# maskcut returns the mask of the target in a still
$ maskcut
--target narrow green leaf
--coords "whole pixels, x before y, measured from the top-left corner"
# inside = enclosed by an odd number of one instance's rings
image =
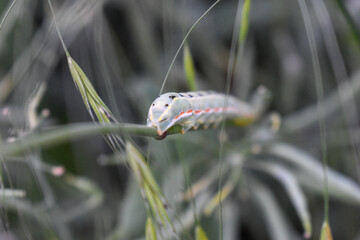
[[[147,218],[146,227],[146,240],[157,240],[156,231],[152,220],[151,217],[149,217]]]
[[[188,85],[189,89],[192,91],[196,91],[197,89],[195,79],[195,69],[193,59],[191,54],[190,49],[187,43],[184,46],[184,67],[186,78]]]
[[[242,11],[241,27],[240,29],[239,38],[240,44],[244,43],[245,40],[247,35],[249,23],[249,16],[251,5],[251,0],[245,0]]]
[[[195,229],[195,240],[208,240],[208,238],[205,232],[201,226],[199,225],[197,225]]]

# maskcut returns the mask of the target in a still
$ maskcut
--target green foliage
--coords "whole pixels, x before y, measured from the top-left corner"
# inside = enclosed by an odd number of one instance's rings
[[[184,65],[184,69],[188,86],[190,91],[195,91],[197,90],[196,83],[196,77],[194,64],[193,60],[188,44],[185,44],[184,49],[184,61],[183,59]]]
[[[251,0],[245,0],[243,6],[241,18],[241,25],[239,35],[239,42],[240,44],[244,43],[245,40],[248,32],[249,24],[249,17],[251,5]]]
[[[329,224],[328,222],[324,222],[322,227],[321,230],[320,240],[332,240],[333,238],[331,233],[331,229]]]
[[[46,4],[36,0],[21,8],[13,1],[1,6],[4,12],[0,29],[0,56],[12,65],[2,64],[0,68],[0,155],[1,159],[0,200],[2,207],[2,220],[7,229],[0,228],[0,238],[33,239],[208,239],[214,236],[225,239],[244,238],[243,233],[248,233],[252,239],[271,239],[282,240],[307,238],[322,239],[354,239],[358,234],[356,210],[360,204],[360,186],[355,180],[358,159],[356,99],[360,92],[360,61],[356,39],[356,26],[347,9],[350,5],[345,0],[340,7],[331,2],[307,2],[305,14],[288,1],[281,6],[245,0],[242,7],[235,2],[215,1],[213,5],[203,0],[184,3],[169,1],[155,6],[152,1],[137,2],[125,1],[120,4],[98,0],[64,2],[56,5],[54,11],[60,32],[69,51],[65,50],[66,62],[59,39],[54,30],[53,18]],[[202,90],[225,91],[225,74],[230,69],[230,94],[243,98],[256,111],[256,118],[241,128],[226,123],[225,133],[219,137],[218,131],[211,128],[179,134],[179,126],[174,126],[161,141],[154,140],[157,136],[155,128],[145,126],[147,111],[152,101],[165,86],[161,79],[165,75],[167,91]],[[326,219],[322,227],[314,220],[323,218],[324,170],[320,160],[325,153],[329,156],[331,166],[325,168],[328,174],[329,198],[337,201],[329,209],[331,219],[338,219],[331,227]],[[321,71],[324,98],[317,101],[313,71]],[[326,122],[326,141],[322,146],[317,124],[322,117]],[[240,51],[230,47],[231,29],[239,29],[234,36]],[[311,54],[316,52],[319,65],[313,69]],[[219,141],[223,144],[223,156],[219,164]],[[183,64],[176,57],[183,46]],[[229,55],[237,62],[230,68]],[[188,83],[181,81],[184,69]],[[191,51],[186,43],[191,36]],[[235,10],[238,17],[234,28]],[[14,52],[10,59],[5,53]],[[350,42],[346,36],[355,36]]]
[[[195,229],[195,240],[208,240],[208,237],[207,237],[205,232],[201,226],[197,225]]]
[[[148,217],[147,221],[146,222],[146,240],[155,240],[157,239],[156,234],[155,227],[151,218],[152,217]]]
[[[165,208],[166,203],[164,201],[164,197],[153,176],[151,171],[148,166],[145,160],[139,151],[129,142],[127,142],[126,147],[128,158],[129,165],[130,165],[140,189],[143,195],[145,202],[149,205],[149,209],[156,222],[160,221],[162,223],[162,227],[166,230],[169,224],[173,229],[173,226]]]

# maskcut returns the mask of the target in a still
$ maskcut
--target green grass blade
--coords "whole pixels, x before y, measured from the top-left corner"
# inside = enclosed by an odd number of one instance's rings
[[[199,225],[197,225],[195,229],[195,240],[208,240],[208,238],[205,232],[201,226]]]
[[[251,5],[251,0],[245,0],[242,11],[241,24],[241,26],[239,34],[239,43],[242,44],[243,44],[246,38],[248,32],[249,22],[249,16]]]
[[[187,82],[188,86],[191,91],[196,91],[197,89],[196,83],[195,80],[195,69],[193,59],[191,54],[190,49],[187,43],[184,46],[184,68]]]
[[[146,223],[146,240],[157,240],[156,231],[152,220],[151,217],[148,217]]]
[[[320,238],[320,240],[333,240],[333,239],[330,226],[328,222],[326,221],[325,221],[322,226]]]

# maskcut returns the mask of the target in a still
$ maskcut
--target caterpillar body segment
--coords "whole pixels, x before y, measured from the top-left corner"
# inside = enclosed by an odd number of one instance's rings
[[[183,133],[187,132],[190,128],[196,129],[201,125],[205,128],[212,126],[216,127],[224,120],[233,120],[235,124],[246,125],[252,122],[256,118],[254,111],[250,105],[237,99],[232,96],[227,96],[223,94],[212,91],[199,91],[195,92],[189,92],[179,93],[171,92],[163,94],[154,100],[149,110],[147,122],[147,126],[155,127],[159,136],[162,136],[170,128],[175,125],[180,125],[182,128],[181,132]]]

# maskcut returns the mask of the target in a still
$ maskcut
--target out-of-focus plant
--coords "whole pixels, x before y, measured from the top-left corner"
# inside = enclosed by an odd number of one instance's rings
[[[310,238],[331,239],[331,231],[335,238],[354,238],[359,228],[348,223],[355,219],[360,200],[360,187],[353,179],[356,173],[358,127],[356,105],[360,88],[359,66],[360,62],[357,37],[359,4],[353,1],[330,3],[315,1],[307,6],[310,10],[304,20],[315,34],[311,41],[317,48],[319,63],[323,77],[324,99],[320,101],[323,114],[319,115],[310,53],[300,10],[291,3],[271,4],[247,0],[243,2],[215,1],[209,13],[207,1],[154,3],[148,2],[91,0],[56,3],[55,13],[62,35],[72,55],[59,51],[61,44],[54,30],[53,17],[44,3],[33,1],[22,7],[16,1],[0,4],[4,13],[0,27],[0,132],[2,139],[0,150],[1,163],[0,184],[1,219],[0,238],[69,239],[170,239],[218,239],[238,239],[240,235],[245,239],[293,239]],[[234,95],[248,100],[259,112],[257,121],[245,128],[230,126],[219,136],[217,130],[195,131],[180,135],[175,127],[172,134],[160,142],[145,137],[157,137],[155,129],[144,126],[148,107],[160,90],[177,91],[211,89],[224,91],[226,75],[233,80],[228,89]],[[326,121],[326,153],[331,167],[327,167],[330,202],[330,222],[321,223],[322,213],[323,171],[320,138],[316,125],[320,117]],[[253,88],[264,84],[272,93],[273,101],[247,98]],[[103,135],[110,148],[99,138],[92,143],[93,135]],[[72,123],[89,119],[89,113],[96,122]],[[182,61],[172,57],[181,53],[185,55]],[[167,85],[160,81],[166,71]],[[69,71],[79,92],[75,92]],[[352,211],[337,211],[338,206]],[[239,8],[241,18],[234,17]],[[224,151],[219,153],[219,141]],[[184,52],[180,51],[186,41]]]

